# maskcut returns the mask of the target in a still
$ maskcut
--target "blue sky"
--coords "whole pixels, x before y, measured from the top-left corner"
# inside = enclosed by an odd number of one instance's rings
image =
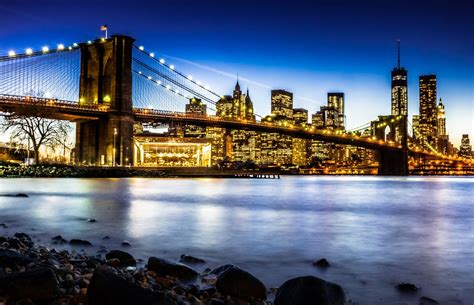
[[[108,24],[111,33],[123,33],[134,37],[149,50],[163,55],[179,69],[197,76],[219,93],[226,94],[231,92],[235,83],[235,75],[239,73],[243,87],[248,87],[257,113],[265,115],[270,111],[270,88],[285,88],[295,93],[295,107],[304,107],[313,113],[326,102],[327,91],[341,91],[346,93],[346,113],[349,128],[358,126],[390,111],[390,71],[396,64],[396,40],[401,38],[402,52],[402,63],[409,71],[409,111],[411,115],[418,113],[418,75],[433,73],[438,75],[438,94],[446,105],[448,134],[457,146],[462,133],[469,133],[473,139],[474,69],[473,2],[456,0],[406,1],[363,0],[359,1],[336,0],[304,1],[187,1],[102,1],[26,0],[0,4],[0,53],[5,54],[10,49],[22,50],[27,47],[38,48],[45,44],[54,45],[60,42],[67,44],[77,41],[85,41],[100,36],[99,25]],[[175,58],[177,57],[230,74],[225,76]]]

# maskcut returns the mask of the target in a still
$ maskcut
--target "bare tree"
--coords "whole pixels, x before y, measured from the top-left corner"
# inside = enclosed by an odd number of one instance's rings
[[[40,150],[43,146],[56,147],[65,145],[68,135],[72,128],[69,122],[56,120],[47,118],[47,113],[23,113],[19,114],[15,113],[9,113],[4,116],[4,119],[0,126],[4,132],[10,132],[10,136],[18,142],[23,142],[30,141],[35,154],[35,160],[36,164],[40,164]]]

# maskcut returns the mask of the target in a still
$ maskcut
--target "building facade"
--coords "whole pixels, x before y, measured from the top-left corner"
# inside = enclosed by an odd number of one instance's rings
[[[467,134],[463,134],[462,136],[461,143],[458,155],[461,157],[471,159],[472,157],[472,146],[470,143],[469,135]]]
[[[396,67],[392,70],[391,75],[391,115],[397,116],[400,115],[408,115],[408,99],[407,76],[407,70],[400,65],[400,45],[398,40],[398,63]]]
[[[437,82],[436,75],[433,74],[429,75],[421,75],[419,78],[419,131],[424,141],[431,145],[436,145],[437,127],[437,118],[438,114],[437,101]]]

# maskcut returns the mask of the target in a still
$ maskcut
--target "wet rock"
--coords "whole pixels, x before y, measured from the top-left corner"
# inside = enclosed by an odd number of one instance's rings
[[[88,304],[92,305],[154,305],[162,304],[171,305],[176,303],[165,295],[161,293],[151,291],[143,288],[121,277],[108,268],[100,267],[95,270],[87,290]]]
[[[91,244],[90,242],[86,240],[76,239],[71,239],[69,242],[70,245],[83,246],[92,246],[92,242]]]
[[[212,298],[209,303],[211,305],[223,305],[225,304],[223,300],[214,298]]]
[[[180,262],[184,263],[193,264],[201,264],[205,263],[205,260],[188,255],[182,254],[180,258]]]
[[[65,244],[69,242],[60,235],[58,235],[52,238],[53,245],[54,244]]]
[[[164,259],[154,257],[150,257],[148,261],[148,269],[153,271],[157,274],[161,276],[171,276],[186,280],[189,279],[193,279],[197,277],[198,273],[193,269],[185,265],[179,263],[175,263]]]
[[[130,242],[129,242],[125,240],[125,242],[124,240],[121,244],[121,246],[126,247],[131,247],[131,246]]]
[[[419,305],[438,305],[440,304],[436,301],[430,298],[426,297],[421,297],[419,300]]]
[[[18,193],[12,196],[15,197],[20,197],[24,198],[29,197],[27,194],[23,193]]]
[[[0,223],[0,227],[5,228],[5,229],[9,227],[4,223]]]
[[[266,299],[266,288],[263,283],[251,274],[237,267],[233,266],[225,269],[217,275],[216,288],[221,294],[233,296],[246,301],[257,301]]]
[[[210,271],[211,274],[218,275],[227,270],[228,269],[235,267],[235,266],[231,264],[228,264],[221,266],[212,270],[213,271]]]
[[[58,282],[52,270],[47,268],[40,268],[35,270],[18,273],[14,273],[1,277],[0,278],[0,290],[2,290],[13,299],[26,299],[28,298],[34,301],[45,301],[53,299],[59,292]]]
[[[121,267],[122,266],[134,266],[136,265],[136,261],[134,257],[130,254],[126,252],[119,250],[112,250],[106,254],[106,258],[107,260],[114,259],[114,258],[119,259]]]
[[[15,237],[23,241],[33,242],[32,241],[32,240],[30,236],[28,234],[24,233],[15,233],[14,236]]]
[[[14,268],[17,266],[26,266],[34,261],[34,260],[27,256],[18,252],[7,249],[0,249],[0,267],[5,267]]]
[[[91,218],[86,220],[88,221],[86,222],[93,223],[97,222],[97,220],[93,218]]]
[[[343,305],[345,302],[345,295],[343,289],[338,285],[313,276],[307,276],[291,279],[285,282],[278,290],[274,301],[274,305],[312,305],[316,304],[321,305]]]
[[[312,265],[320,268],[326,268],[330,266],[330,263],[326,260],[328,259],[323,258],[321,259],[316,261],[312,263]]]
[[[104,240],[110,240],[110,237],[109,236],[105,236],[101,239]]]
[[[120,260],[117,258],[113,258],[108,260],[107,259],[106,263],[108,266],[115,267],[119,267],[121,264]]]
[[[394,287],[396,287],[398,291],[405,293],[415,293],[422,289],[421,288],[412,283],[408,283],[404,282],[403,283],[399,283]]]

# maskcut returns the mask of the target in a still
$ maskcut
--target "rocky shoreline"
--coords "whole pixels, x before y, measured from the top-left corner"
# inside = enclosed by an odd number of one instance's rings
[[[207,305],[243,305],[247,304],[260,305],[330,305],[359,304],[346,298],[343,288],[337,284],[312,276],[298,277],[287,281],[278,288],[269,289],[258,279],[248,272],[233,265],[224,265],[212,270],[208,268],[199,274],[193,267],[205,263],[203,259],[183,254],[177,262],[151,256],[146,263],[136,259],[130,254],[122,250],[100,251],[94,256],[88,255],[84,250],[76,251],[58,250],[34,244],[30,236],[24,233],[15,233],[14,236],[0,236],[0,305],[162,305],[194,304]],[[77,239],[67,240],[60,236],[56,236],[51,239],[52,244],[61,245],[68,244],[86,248],[91,245],[89,241]],[[417,293],[420,288],[410,283],[400,283],[395,288],[404,293]],[[422,296],[419,300],[419,305],[437,305],[436,301]],[[331,265],[325,258],[312,263],[319,268],[327,268]]]
[[[35,245],[29,235],[15,232],[14,236],[0,237],[0,305],[80,305],[158,305],[199,304],[208,305],[233,304],[237,305],[252,304],[277,304],[281,305],[294,304],[346,304],[344,292],[340,286],[312,276],[293,279],[288,281],[276,290],[269,289],[258,279],[248,272],[233,265],[224,265],[212,270],[208,268],[199,274],[191,266],[206,263],[201,259],[186,255],[181,255],[179,263],[151,256],[143,267],[138,267],[137,260],[130,254],[121,250],[103,251],[94,256],[87,255],[85,251],[67,251]],[[82,240],[67,240],[60,236],[52,237],[52,244],[71,244],[87,247],[90,242]]]

